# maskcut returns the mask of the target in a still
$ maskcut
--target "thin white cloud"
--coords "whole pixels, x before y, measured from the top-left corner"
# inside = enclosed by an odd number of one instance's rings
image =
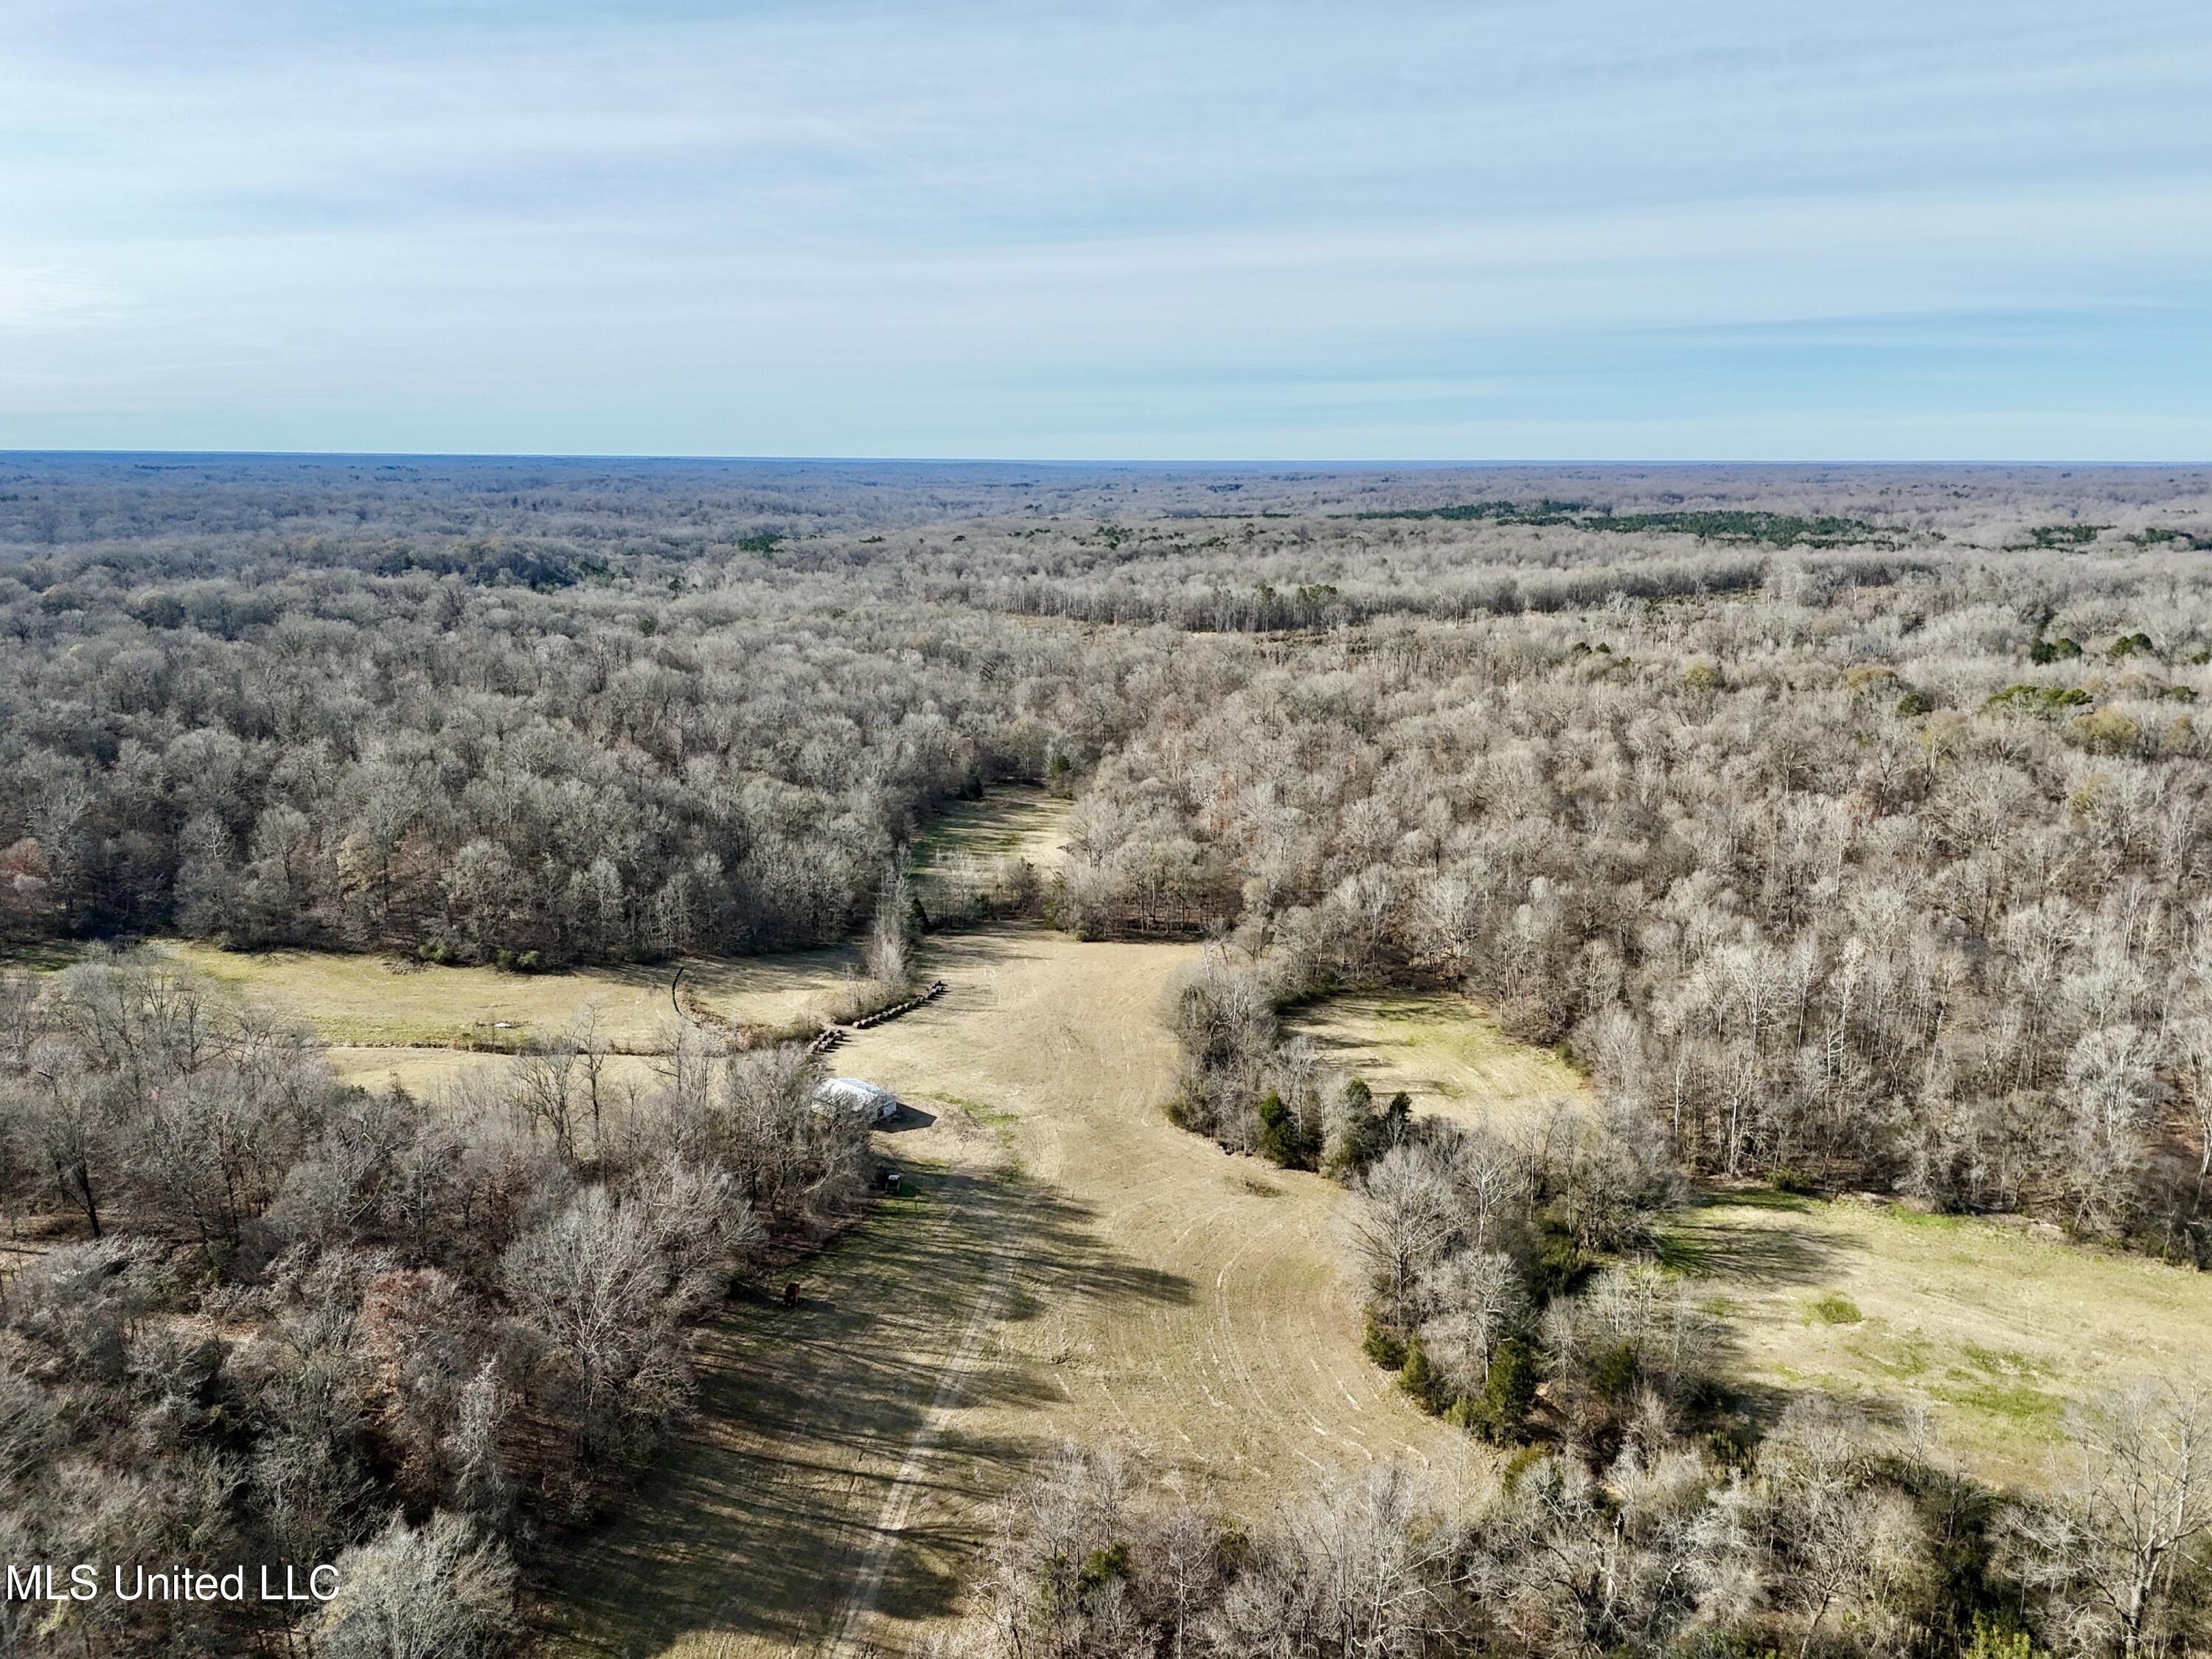
[[[1618,410],[1733,398],[1752,436],[1792,397],[1804,432],[1850,433],[1886,394],[1900,432],[2024,433],[2004,412],[2032,398],[2037,431],[2114,441],[2130,412],[2212,404],[2203,356],[2172,349],[2173,317],[2207,318],[2212,239],[2212,29],[2182,0],[1961,0],[1781,8],[1698,0],[1658,10],[1628,0],[1470,5],[837,4],[639,8],[23,4],[0,70],[0,442],[36,443],[63,427],[109,441],[222,442],[292,422],[361,445],[532,447],[566,447],[1051,453],[1109,438],[1121,453],[1224,453],[1270,434],[1307,453],[1422,453],[1498,434],[1498,411],[1624,443]],[[1907,318],[1938,358],[1954,324],[1972,332],[1978,382],[1953,352],[1941,383],[1894,363],[1887,394],[1849,345],[1798,326],[1857,329]],[[1363,398],[1368,442],[1306,386],[1408,387],[1413,364],[1432,390]],[[2064,313],[2067,346],[1989,325]],[[1127,396],[1128,414],[1103,425],[1083,411]]]
[[[0,265],[0,331],[24,333],[84,330],[116,319],[125,308],[119,297],[105,285],[64,267],[54,265]]]

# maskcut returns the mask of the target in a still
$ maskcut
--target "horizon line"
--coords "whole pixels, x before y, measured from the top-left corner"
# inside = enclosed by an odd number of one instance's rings
[[[254,460],[423,462],[427,461],[570,462],[835,466],[1018,467],[1088,470],[1255,471],[1278,470],[1349,471],[1389,470],[1626,468],[1648,467],[1793,469],[1831,467],[1962,469],[1966,468],[2183,470],[2212,468],[2212,458],[2186,460],[2028,459],[1964,457],[1941,459],[1805,457],[1778,460],[1714,457],[1638,457],[1299,459],[1036,458],[1018,455],[994,456],[745,454],[723,452],[425,450],[342,450],[179,449],[68,447],[50,448],[0,447],[0,460],[153,458],[197,463]]]

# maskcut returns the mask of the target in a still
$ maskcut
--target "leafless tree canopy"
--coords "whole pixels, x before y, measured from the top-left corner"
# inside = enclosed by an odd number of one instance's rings
[[[917,926],[1017,907],[1076,933],[1208,940],[1170,1012],[1186,1056],[1176,1114],[1196,1133],[1351,1183],[1377,1355],[1428,1405],[1502,1441],[1540,1440],[1495,1505],[1469,1511],[1386,1469],[1267,1538],[1223,1535],[1198,1510],[1145,1516],[1126,1467],[1072,1451],[1007,1520],[982,1600],[1011,1653],[1591,1653],[2203,1651],[2201,1411],[2121,1400],[2080,1425],[2082,1498],[2004,1521],[1808,1406],[1754,1451],[1711,1439],[1706,1322],[1635,1257],[1690,1175],[1880,1188],[1959,1209],[2021,1209],[2179,1261],[2212,1261],[2212,475],[2189,470],[1432,469],[1358,472],[10,458],[0,477],[0,939],[117,944],[157,931],[536,969],[859,938],[885,981],[909,974]],[[506,1639],[511,1540],[587,1511],[684,1402],[684,1331],[775,1231],[805,1231],[856,1184],[859,1133],[807,1109],[805,1059],[681,1033],[656,1084],[616,1097],[592,1031],[540,1045],[506,1097],[456,1114],[337,1085],[299,1038],[125,954],[0,982],[0,1195],[63,1229],[0,1305],[0,1553],[14,1559],[352,1551],[361,1590],[297,1638],[344,1654],[386,1628],[427,1652],[483,1652]],[[1589,1072],[1602,1097],[1519,1138],[1425,1126],[1283,1036],[1285,1006],[1350,986],[1462,990]],[[929,917],[901,884],[906,844],[942,804],[1018,781],[1072,799],[1072,850],[1053,879],[968,881],[959,914]],[[82,1632],[95,1654],[234,1640],[173,1609]]]
[[[0,1604],[8,1650],[128,1655],[282,1651],[295,1638],[318,1654],[464,1656],[503,1651],[515,1632],[514,1547],[587,1516],[638,1468],[691,1395],[686,1328],[731,1294],[774,1234],[809,1240],[860,1188],[867,1157],[860,1125],[813,1107],[815,1073],[797,1048],[730,1054],[693,1030],[611,1116],[580,1138],[548,1128],[543,1079],[521,1077],[510,1095],[440,1104],[339,1085],[301,1037],[257,1020],[193,979],[131,958],[97,957],[43,980],[9,975],[0,1087],[9,1221],[40,1224],[0,1287],[0,1545],[15,1562],[339,1564],[345,1594],[289,1638],[282,1604],[100,1601],[68,1605],[66,1629],[38,1601]]]

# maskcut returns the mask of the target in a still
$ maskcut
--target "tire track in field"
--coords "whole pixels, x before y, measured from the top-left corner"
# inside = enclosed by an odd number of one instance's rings
[[[926,1465],[942,1437],[966,1376],[976,1367],[990,1330],[1004,1311],[1011,1287],[1016,1255],[1010,1245],[1002,1242],[988,1264],[975,1304],[957,1343],[943,1364],[930,1404],[888,1488],[875,1525],[857,1565],[851,1590],[828,1649],[832,1655],[862,1654],[857,1635],[875,1611],[876,1601],[893,1553],[910,1516]]]
[[[976,988],[855,1041],[853,1069],[917,1097],[987,1105],[1037,1206],[1018,1250],[1020,1301],[1000,1323],[1012,1368],[1007,1389],[962,1404],[955,1431],[1005,1449],[982,1485],[999,1489],[1033,1455],[1060,1438],[1127,1442],[1164,1484],[1239,1518],[1255,1518],[1321,1478],[1335,1479],[1393,1455],[1426,1463],[1455,1433],[1422,1417],[1364,1360],[1345,1290],[1341,1192],[1319,1179],[1235,1156],[1170,1125],[1160,1107],[1175,1085],[1176,1054],[1160,1014],[1174,972],[1194,953],[1182,946],[1086,944],[1013,929],[946,939],[933,967],[956,985]],[[902,1555],[878,1576],[876,1620],[849,1616],[840,1634],[910,1645],[921,1632],[901,1621],[957,1615],[902,1608]],[[1063,1326],[1058,1344],[1036,1340],[1031,1296]]]

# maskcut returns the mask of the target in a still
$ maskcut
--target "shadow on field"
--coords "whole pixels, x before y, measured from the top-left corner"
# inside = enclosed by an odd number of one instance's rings
[[[1005,1319],[1036,1318],[1066,1297],[1091,1294],[1181,1304],[1192,1297],[1187,1280],[1133,1267],[1104,1249],[1087,1208],[1009,1178],[921,1170],[848,1240],[799,1270],[805,1302],[789,1311],[763,1291],[748,1293],[699,1334],[697,1420],[673,1439],[616,1518],[556,1550],[548,1575],[559,1599],[542,1611],[554,1652],[654,1656],[692,1637],[702,1652],[732,1654],[810,1645],[834,1626],[899,1469],[937,1397],[944,1367],[994,1270],[1014,1274]],[[1006,1488],[1036,1444],[951,1431],[933,1443],[916,1470],[916,1495],[876,1603],[890,1617],[923,1617],[947,1611],[984,1523],[977,1507]],[[1018,1368],[991,1364],[987,1343],[983,1360],[959,1381],[957,1403],[1017,1405],[1052,1398]]]
[[[1661,1265],[1698,1279],[1733,1281],[1761,1289],[1808,1284],[1821,1279],[1839,1255],[1864,1249],[1857,1241],[1840,1237],[1826,1230],[1753,1221],[1743,1212],[1780,1210],[1810,1213],[1816,1206],[1806,1200],[1778,1194],[1716,1195],[1698,1208],[1681,1213],[1668,1228],[1658,1245]]]
[[[1339,1031],[1323,1029],[1303,1030],[1300,1034],[1311,1042],[1325,1064],[1350,1076],[1360,1074],[1395,1066],[1404,1070],[1403,1084],[1436,1097],[1449,1099],[1453,1092],[1440,1076],[1417,1075],[1414,1043],[1397,1032],[1371,1034],[1356,1038]],[[1389,1085],[1376,1085],[1380,1098],[1387,1098],[1390,1089],[1401,1085],[1396,1081]]]

